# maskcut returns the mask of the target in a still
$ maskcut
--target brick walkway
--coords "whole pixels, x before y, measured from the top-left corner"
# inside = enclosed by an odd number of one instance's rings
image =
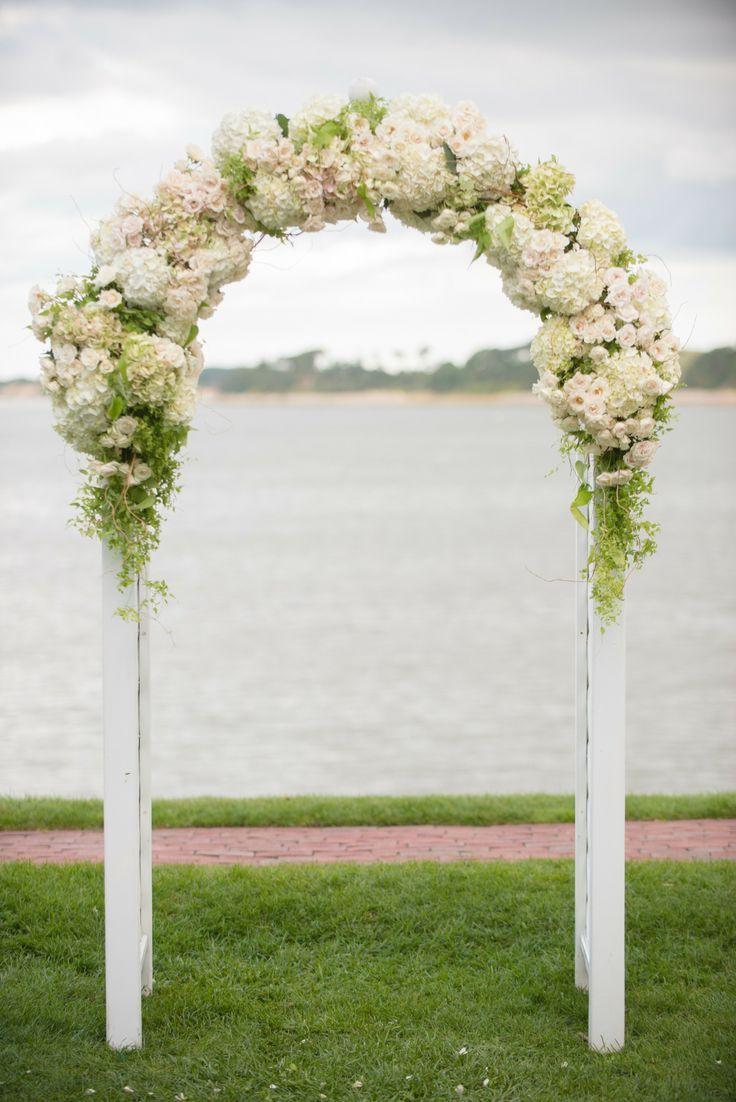
[[[521,824],[483,827],[454,826],[206,828],[158,829],[154,831],[154,862],[158,864],[234,864],[251,865],[340,862],[362,863],[428,860],[442,862],[465,860],[485,861],[569,857],[573,855],[573,824]],[[722,820],[642,821],[628,822],[626,830],[627,858],[634,860],[662,859],[679,860],[736,859],[736,819]],[[0,832],[0,862],[27,860],[37,863],[61,863],[102,860],[102,831],[60,830],[52,831]]]

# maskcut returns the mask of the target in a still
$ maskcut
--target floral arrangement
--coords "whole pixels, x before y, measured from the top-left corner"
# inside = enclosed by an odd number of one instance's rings
[[[53,403],[57,432],[86,458],[76,520],[84,533],[106,539],[122,557],[121,588],[142,572],[159,540],[163,514],[173,501],[203,360],[198,325],[223,301],[222,287],[246,276],[253,251],[263,239],[318,231],[328,224],[357,219],[383,233],[387,213],[427,234],[438,244],[473,242],[475,255],[500,270],[505,293],[514,304],[542,318],[530,351],[540,377],[533,390],[547,403],[562,434],[563,455],[594,457],[592,485],[588,481],[589,459],[575,463],[581,483],[571,511],[584,524],[581,508],[594,499],[596,523],[589,567],[594,599],[604,622],[615,620],[628,572],[654,550],[655,526],[643,516],[652,481],[647,471],[671,414],[670,397],[679,380],[678,343],[672,333],[663,281],[630,250],[618,218],[600,202],[570,203],[575,178],[553,158],[532,166],[522,163],[507,138],[489,133],[485,119],[471,102],[449,107],[435,97],[406,95],[387,101],[361,81],[347,98],[321,95],[289,118],[252,109],[225,116],[213,137],[211,160],[194,147],[158,184],[151,199],[126,194],[92,236],[93,263],[88,276],[61,278],[53,295],[34,288],[30,298],[33,333],[48,346],[41,360],[43,388]],[[166,598],[165,583],[149,582],[149,601]]]

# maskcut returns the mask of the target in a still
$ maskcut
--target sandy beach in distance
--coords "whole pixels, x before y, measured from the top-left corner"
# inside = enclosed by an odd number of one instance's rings
[[[428,391],[368,390],[338,392],[294,391],[279,393],[255,392],[229,393],[209,387],[201,387],[199,393],[200,401],[205,405],[217,403],[231,403],[255,405],[322,405],[377,406],[485,404],[518,406],[541,404],[539,399],[529,391],[507,391],[495,393],[437,393]],[[697,406],[736,405],[736,389],[712,389],[684,388],[675,394],[675,401],[677,405]],[[29,380],[14,383],[0,390],[0,401],[43,397],[38,382]]]

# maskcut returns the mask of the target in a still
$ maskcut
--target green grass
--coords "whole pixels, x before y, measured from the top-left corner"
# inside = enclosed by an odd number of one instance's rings
[[[81,1100],[92,1087],[95,1102],[128,1098],[232,1102],[282,1099],[291,1102],[421,1102],[458,1099],[455,1088],[462,1083],[468,1102],[720,1102],[736,1098],[733,1034],[736,987],[733,964],[736,869],[724,863],[630,865],[628,872],[628,1045],[622,1054],[591,1054],[585,1045],[586,997],[572,983],[572,863],[564,861],[496,864],[272,868],[160,868],[155,870],[155,992],[144,1004],[145,1047],[141,1052],[113,1053],[104,1045],[102,872],[98,866],[1,866],[0,1098],[20,1102]]]
[[[340,797],[314,796],[241,799],[209,797],[153,800],[153,825],[163,827],[218,826],[314,826],[452,824],[483,825],[522,822],[572,822],[574,817],[573,797],[565,795],[507,795],[386,797],[380,796]],[[0,797],[0,830],[79,828],[100,828],[102,824],[102,801],[92,799],[27,798]],[[736,792],[675,796],[657,795],[628,796],[627,801],[627,818],[634,819],[736,818]]]

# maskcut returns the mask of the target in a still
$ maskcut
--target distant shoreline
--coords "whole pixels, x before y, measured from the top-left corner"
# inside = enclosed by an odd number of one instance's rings
[[[205,405],[221,404],[317,406],[321,405],[350,406],[492,405],[513,406],[541,405],[540,400],[529,391],[505,391],[494,393],[442,393],[426,391],[374,390],[344,391],[339,392],[293,391],[276,393],[264,392],[224,392],[204,386],[199,392],[200,402]],[[695,406],[736,405],[736,388],[713,389],[685,388],[675,395],[676,405]],[[29,380],[0,389],[0,403],[11,402],[22,399],[42,401],[43,396],[37,383]]]

